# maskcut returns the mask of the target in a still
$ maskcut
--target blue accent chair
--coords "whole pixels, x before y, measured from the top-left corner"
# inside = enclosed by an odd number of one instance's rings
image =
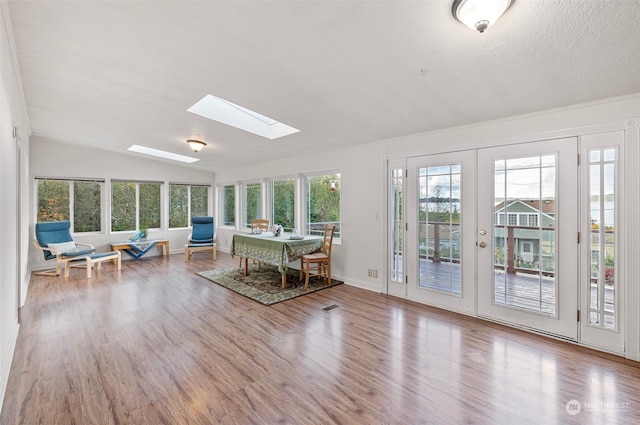
[[[192,224],[192,232],[189,236],[189,240],[185,246],[185,262],[189,261],[191,256],[194,252],[205,251],[212,251],[213,259],[215,261],[217,257],[217,249],[215,233],[214,217],[206,216],[195,216],[191,218]]]
[[[69,277],[69,272],[71,267],[77,267],[86,268],[86,274],[87,278],[91,278],[93,265],[97,264],[99,270],[103,261],[114,261],[117,267],[117,270],[121,270],[121,255],[119,251],[102,253],[97,253],[94,247],[90,244],[78,243],[74,242],[70,232],[70,221],[63,221],[59,222],[50,222],[36,223],[35,228],[35,233],[36,239],[33,244],[43,252],[45,260],[56,260],[56,269],[36,272],[33,274],[55,276],[59,276],[64,268],[64,277]]]

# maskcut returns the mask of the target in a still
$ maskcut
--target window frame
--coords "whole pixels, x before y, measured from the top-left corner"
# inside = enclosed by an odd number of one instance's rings
[[[163,212],[163,188],[164,182],[158,181],[150,181],[135,179],[111,179],[109,182],[109,206],[108,204],[109,212],[109,234],[122,234],[136,232],[140,230],[140,184],[158,184],[160,192],[159,208],[160,214],[159,227],[148,228],[148,229],[161,230],[163,227],[164,210]],[[113,215],[113,183],[135,184],[135,200],[136,204],[135,208],[136,210],[135,229],[129,230],[113,230],[113,221],[112,223]]]
[[[330,169],[309,173],[305,173],[301,175],[301,191],[300,196],[302,200],[301,222],[300,227],[300,233],[304,235],[311,235],[308,231],[310,224],[311,224],[309,218],[310,211],[309,189],[310,179],[317,177],[336,175],[338,176],[337,187],[340,191],[339,210],[339,219],[337,222],[337,229],[335,233],[333,242],[337,244],[341,243],[343,237],[342,230],[342,198],[341,194],[342,182],[342,174],[340,169]]]
[[[239,222],[235,223],[238,230],[250,230],[251,224],[248,219],[247,208],[247,192],[246,192],[248,185],[257,185],[260,189],[260,195],[258,201],[260,212],[256,218],[263,218],[271,220],[271,218],[266,215],[266,207],[265,209],[266,199],[265,182],[261,180],[252,179],[254,180],[245,180],[238,183],[240,199],[236,199],[236,202],[239,206],[240,213],[239,218]]]
[[[286,227],[283,225],[284,232],[297,232],[299,219],[298,208],[298,180],[295,175],[288,175],[286,176],[282,176],[272,177],[267,180],[268,187],[267,194],[268,217],[272,224],[273,225],[283,223],[276,223],[275,210],[275,197],[274,184],[278,182],[292,181],[293,185],[293,203],[292,208],[293,214],[292,218],[293,222],[291,227]]]
[[[35,222],[39,222],[40,189],[39,181],[55,181],[67,183],[68,193],[68,211],[69,215],[68,220],[70,223],[70,233],[73,235],[98,235],[105,234],[105,216],[103,207],[105,204],[106,190],[105,179],[99,178],[83,178],[61,177],[48,177],[34,176],[34,186],[35,184],[34,195],[35,199],[34,204],[35,211],[34,214]],[[75,220],[75,182],[83,183],[97,183],[100,189],[100,193],[99,197],[100,201],[99,212],[100,216],[99,220],[100,226],[100,230],[96,231],[80,232],[75,230],[76,225]]]
[[[193,187],[207,187],[207,209],[206,216],[211,216],[211,184],[201,183],[168,182],[166,195],[167,194],[166,202],[167,208],[167,222],[166,220],[167,230],[179,230],[191,228],[191,217],[193,217],[192,192]],[[171,186],[186,186],[187,190],[187,198],[186,202],[187,208],[187,226],[180,226],[172,227],[170,221],[170,214],[172,198],[171,195]]]
[[[216,190],[217,188],[217,207],[219,220],[217,220],[216,226],[222,228],[235,230],[238,225],[238,201],[239,197],[238,192],[238,183],[223,183],[217,185]],[[229,187],[233,189],[233,223],[229,224],[226,223],[225,206],[225,190]]]

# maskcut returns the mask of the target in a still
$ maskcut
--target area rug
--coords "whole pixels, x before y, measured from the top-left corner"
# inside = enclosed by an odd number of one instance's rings
[[[330,286],[324,281],[315,277],[310,278],[308,288],[304,289],[304,282],[298,282],[299,270],[289,270],[287,274],[287,285],[286,289],[281,289],[281,276],[276,267],[262,264],[259,268],[250,268],[249,276],[244,276],[242,268],[227,268],[198,272],[197,274],[219,285],[266,305],[271,305],[341,284],[342,281],[332,279],[332,285]]]

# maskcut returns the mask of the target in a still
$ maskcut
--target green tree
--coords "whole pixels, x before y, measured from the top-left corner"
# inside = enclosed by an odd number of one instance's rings
[[[37,222],[64,221],[70,220],[69,201],[69,182],[60,180],[38,180],[38,211]]]
[[[136,230],[136,184],[132,182],[125,182],[115,181],[111,183],[111,227],[112,231],[125,231]]]
[[[250,228],[250,223],[254,220],[263,218],[261,208],[262,204],[261,183],[249,183],[245,185],[245,227]]]
[[[273,223],[282,225],[285,231],[292,231],[294,227],[295,203],[295,179],[287,179],[285,180],[274,181],[272,185],[273,201]]]
[[[224,196],[223,205],[223,224],[229,226],[234,226],[236,221],[235,216],[235,185],[226,185],[223,189],[223,198]]]
[[[94,182],[77,181],[73,183],[74,191],[74,232],[97,232],[101,231],[101,183]]]
[[[171,184],[169,190],[169,228],[186,227],[189,225],[188,208],[188,185]]]
[[[326,223],[340,223],[341,218],[340,203],[340,174],[333,174],[331,175],[317,176],[308,178],[308,221],[311,226],[311,230],[318,230]],[[313,226],[314,222],[322,225],[320,226]],[[338,235],[340,230],[338,228],[335,235]]]
[[[190,186],[191,200],[191,216],[208,216],[208,195],[209,191],[208,187],[204,186]]]
[[[159,228],[161,227],[161,185],[158,183],[139,183],[139,207],[140,215],[139,222],[140,229]]]

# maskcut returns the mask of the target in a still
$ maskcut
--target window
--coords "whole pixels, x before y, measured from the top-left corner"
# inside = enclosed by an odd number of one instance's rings
[[[243,203],[244,212],[243,217],[244,222],[243,227],[246,228],[251,228],[251,222],[256,219],[260,219],[264,218],[262,212],[262,187],[261,183],[257,182],[255,183],[246,183],[242,185]]]
[[[341,232],[340,173],[334,173],[332,174],[318,175],[306,177],[305,191],[306,211],[306,225],[305,234],[314,235],[322,235],[325,224],[336,224],[336,230],[335,237],[340,238]]]
[[[616,278],[618,274],[616,267],[617,240],[618,236],[616,208],[616,199],[619,194],[619,189],[617,185],[617,152],[615,148],[598,148],[589,150],[589,174],[588,179],[589,199],[589,225],[591,229],[591,255],[589,291],[589,310],[588,325],[614,331],[617,327],[619,310]]]
[[[403,212],[403,191],[404,185],[403,180],[404,172],[404,168],[392,168],[390,171],[390,227],[391,231],[390,240],[391,251],[390,260],[390,279],[395,282],[403,282],[403,225],[404,221]]]
[[[273,224],[278,224],[282,225],[285,232],[291,232],[295,227],[295,178],[288,178],[290,179],[277,180],[271,181],[271,189],[272,199],[271,197],[272,208],[271,215]]]
[[[111,231],[132,231],[142,229],[157,228],[161,228],[161,183],[154,182],[111,181]]]
[[[221,202],[222,224],[226,226],[235,226],[236,222],[235,213],[235,185],[226,185],[222,187]]]
[[[460,239],[462,218],[461,214],[462,164],[455,163],[423,167],[418,167],[419,207],[419,230],[418,245],[420,257],[425,259],[426,272],[419,275],[418,280],[418,286],[462,296],[462,284],[459,270],[462,263],[460,247]]]
[[[99,180],[49,179],[36,178],[38,206],[37,217],[37,222],[62,221],[71,221],[71,231],[75,233],[92,232],[100,232],[102,228],[101,206],[103,181]]]
[[[141,229],[157,228],[161,228],[161,185],[158,183],[138,183],[139,195],[139,205],[140,215],[139,220]]]
[[[182,228],[190,226],[190,217],[195,216],[208,216],[209,192],[209,186],[201,185],[173,184],[169,184],[169,228]]]

